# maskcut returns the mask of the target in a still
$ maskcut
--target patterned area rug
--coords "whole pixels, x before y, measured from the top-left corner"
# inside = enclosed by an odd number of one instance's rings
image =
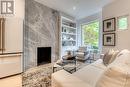
[[[51,87],[51,74],[53,73],[52,64],[46,64],[36,67],[30,69],[23,73],[23,87]],[[77,64],[78,64],[77,69],[78,70],[89,64],[90,64],[90,63],[78,61]]]

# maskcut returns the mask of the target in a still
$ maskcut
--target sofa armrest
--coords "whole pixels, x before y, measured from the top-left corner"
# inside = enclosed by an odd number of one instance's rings
[[[52,74],[52,87],[92,87],[90,85],[76,77],[69,73],[63,70],[56,72]]]

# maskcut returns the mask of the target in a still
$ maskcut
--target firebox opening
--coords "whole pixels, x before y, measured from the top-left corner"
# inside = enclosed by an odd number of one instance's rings
[[[51,47],[38,47],[37,50],[37,65],[43,65],[41,64],[51,63]]]

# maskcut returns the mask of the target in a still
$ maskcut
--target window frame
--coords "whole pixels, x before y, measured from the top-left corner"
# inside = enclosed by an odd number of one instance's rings
[[[96,19],[98,20],[94,20],[86,23],[83,23],[80,25],[81,29],[81,42],[82,46],[86,46],[84,43],[83,31],[82,26],[91,24],[97,22],[99,23],[99,31],[98,44],[98,48],[100,45],[100,20]]]
[[[129,26],[129,15],[125,15],[117,17],[117,29],[120,31],[128,30]],[[121,19],[122,18],[127,18],[127,27],[128,28],[124,29],[119,28],[119,19]]]

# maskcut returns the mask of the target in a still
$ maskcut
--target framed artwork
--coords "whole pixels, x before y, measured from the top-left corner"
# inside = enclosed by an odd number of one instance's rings
[[[103,34],[103,46],[115,46],[115,41],[116,40],[115,36],[116,38],[115,33],[106,33],[108,34]]]
[[[116,29],[116,19],[115,18],[111,18],[111,19],[104,20],[103,23],[103,32],[109,32],[117,30]]]

